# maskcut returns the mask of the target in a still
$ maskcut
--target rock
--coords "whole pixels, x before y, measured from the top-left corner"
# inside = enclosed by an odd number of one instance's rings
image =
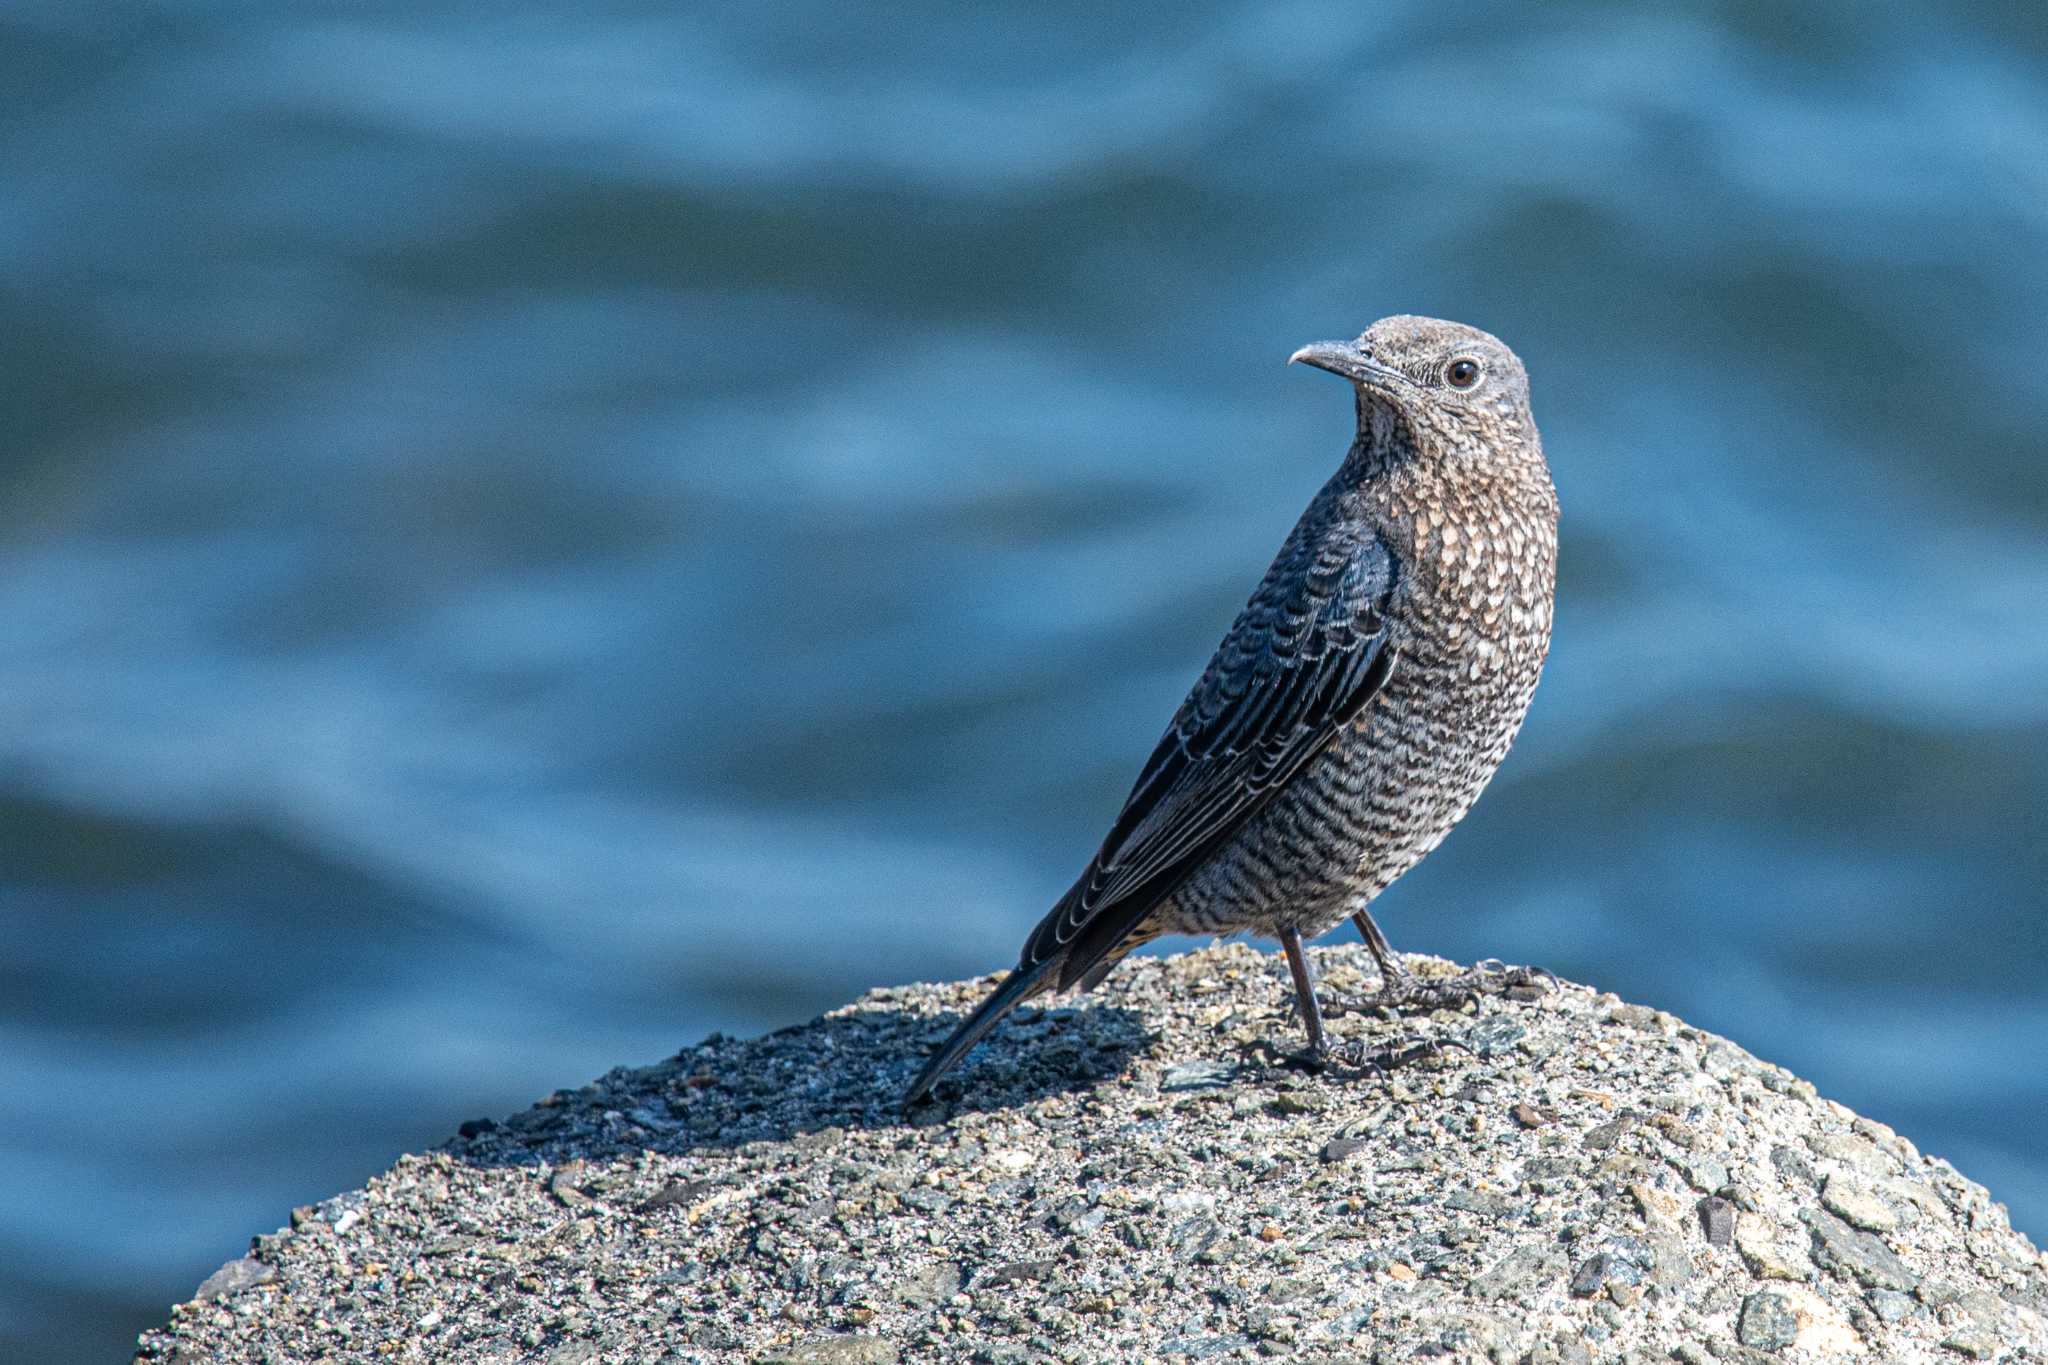
[[[1675,1159],[1674,1164],[1688,1184],[1695,1189],[1707,1194],[1718,1194],[1729,1185],[1729,1173],[1724,1163],[1708,1158],[1695,1158],[1682,1156]]]
[[[1879,1238],[1869,1233],[1857,1231],[1831,1215],[1817,1210],[1807,1210],[1799,1216],[1812,1230],[1815,1262],[1822,1267],[1869,1287],[1909,1291],[1917,1285],[1918,1279]]]
[[[1635,1126],[1634,1115],[1624,1115],[1612,1121],[1596,1126],[1585,1133],[1580,1141],[1587,1150],[1603,1151],[1611,1148]]]
[[[657,1192],[636,1206],[636,1211],[644,1214],[658,1211],[664,1208],[689,1205],[699,1200],[708,1192],[716,1187],[716,1182],[709,1181],[669,1180]]]
[[[1529,1035],[1527,1027],[1506,1014],[1499,1014],[1481,1020],[1466,1031],[1463,1040],[1464,1046],[1479,1058],[1490,1058],[1510,1052]]]
[[[1607,1239],[1602,1249],[1579,1264],[1570,1279],[1570,1292],[1576,1297],[1588,1297],[1612,1286],[1631,1287],[1638,1285],[1649,1275],[1654,1263],[1654,1257],[1648,1245],[1639,1239],[1628,1237],[1614,1237]]]
[[[916,1271],[900,1280],[895,1289],[896,1297],[905,1304],[922,1307],[932,1307],[947,1301],[960,1291],[963,1281],[961,1266],[948,1262],[942,1262]]]
[[[1999,1341],[1989,1333],[1977,1330],[1971,1330],[1958,1333],[1944,1338],[1941,1344],[1950,1350],[1972,1359],[1989,1360],[1998,1353]]]
[[[1753,1216],[1739,1216],[1732,1235],[1735,1248],[1752,1273],[1761,1280],[1806,1281],[1813,1277],[1814,1270],[1805,1253],[1789,1245],[1774,1227]]]
[[[1337,1039],[1371,1052],[1420,1040],[1445,1046],[1385,1075],[1303,1074],[1278,1060],[1298,1047],[1286,972],[1275,957],[1237,946],[1131,961],[1079,1003],[1023,1011],[974,1052],[939,1102],[902,1115],[896,1098],[934,1041],[986,983],[889,989],[809,1023],[754,1040],[713,1038],[645,1068],[618,1070],[395,1165],[362,1188],[304,1208],[141,1342],[147,1360],[292,1365],[392,1356],[463,1365],[749,1362],[1080,1365],[1109,1360],[1526,1361],[1533,1365],[1745,1365],[1840,1358],[1898,1362],[2048,1354],[2048,1270],[1981,1187],[1730,1043],[1568,982],[1528,1000],[1486,1000],[1483,1014],[1335,1018]],[[1363,947],[1314,951],[1333,979],[1373,979]]]
[[[1726,1247],[1733,1241],[1735,1225],[1735,1208],[1731,1202],[1717,1196],[1710,1196],[1697,1202],[1696,1208],[1703,1235],[1710,1245],[1717,1247]]]
[[[205,1302],[275,1281],[278,1276],[274,1267],[249,1256],[227,1262],[202,1282],[194,1296],[195,1300]]]
[[[879,1337],[855,1335],[813,1338],[800,1344],[756,1356],[753,1365],[895,1365],[901,1356],[895,1346]]]
[[[1515,1250],[1470,1281],[1467,1290],[1471,1297],[1480,1301],[1503,1300],[1526,1303],[1537,1297],[1544,1286],[1562,1277],[1563,1265],[1560,1257],[1547,1247],[1524,1247]]]
[[[1451,1191],[1444,1199],[1445,1207],[1491,1218],[1522,1216],[1527,1210],[1527,1206],[1496,1191],[1473,1190],[1460,1187]]]
[[[1779,1144],[1772,1147],[1770,1158],[1772,1164],[1788,1182],[1804,1186],[1818,1186],[1819,1176],[1805,1156],[1788,1145]]]
[[[1161,1091],[1176,1092],[1229,1087],[1236,1078],[1239,1069],[1233,1064],[1215,1061],[1194,1061],[1173,1065],[1164,1069],[1159,1084]]]
[[[1013,1176],[1027,1170],[1035,1163],[1036,1157],[1030,1151],[1019,1148],[1003,1148],[988,1154],[987,1163],[991,1168]]]
[[[1849,1224],[1872,1232],[1888,1232],[1897,1227],[1900,1221],[1896,1212],[1869,1187],[1848,1177],[1838,1175],[1828,1178],[1823,1190],[1823,1204]]]
[[[1737,1340],[1753,1352],[1795,1348],[1804,1359],[1864,1353],[1866,1345],[1839,1305],[1826,1299],[1807,1286],[1789,1285],[1755,1292],[1745,1297],[1736,1321]]]
[[[1338,1138],[1326,1143],[1320,1151],[1320,1159],[1325,1163],[1339,1162],[1369,1148],[1372,1144],[1369,1138]]]
[[[571,1161],[553,1174],[548,1183],[549,1192],[565,1207],[573,1210],[587,1208],[595,1202],[578,1186],[578,1182],[584,1179],[586,1174],[585,1162]]]
[[[1738,1341],[1755,1349],[1777,1351],[1794,1344],[1798,1337],[1799,1323],[1791,1301],[1784,1294],[1773,1291],[1761,1291],[1749,1295],[1743,1302],[1738,1321]]]

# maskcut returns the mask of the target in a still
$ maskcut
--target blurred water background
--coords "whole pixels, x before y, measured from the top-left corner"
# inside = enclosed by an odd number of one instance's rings
[[[1553,665],[1518,750],[1471,821],[1381,903],[1398,946],[1542,963],[1733,1036],[1984,1179],[2037,1238],[2048,1231],[2044,806],[2048,785],[2048,20],[2039,4],[1313,4],[773,6],[10,1],[0,29],[0,1359],[101,1361],[285,1215],[482,1116],[702,1038],[793,1023],[875,984],[997,970],[1087,855],[1181,693],[1350,434],[1349,396],[1284,356],[1395,310],[1459,317],[1498,332],[1525,356],[1566,512]]]

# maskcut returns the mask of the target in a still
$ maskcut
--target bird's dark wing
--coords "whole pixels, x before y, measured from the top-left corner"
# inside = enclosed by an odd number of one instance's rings
[[[1400,574],[1398,559],[1369,528],[1324,529],[1314,543],[1290,544],[1233,626],[1152,755],[1089,869],[1031,935],[1021,961],[1026,968],[1062,956],[1057,984],[1067,988],[1114,951],[1147,915],[1252,818],[1382,687],[1394,662],[1387,613]]]

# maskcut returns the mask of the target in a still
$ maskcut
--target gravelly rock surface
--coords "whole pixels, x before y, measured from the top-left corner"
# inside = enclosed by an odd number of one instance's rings
[[[1091,999],[1013,1020],[908,1123],[893,1101],[923,1056],[987,983],[883,989],[816,1022],[753,1040],[711,1039],[653,1067],[620,1070],[397,1165],[364,1188],[299,1211],[141,1341],[142,1361],[821,1362],[1227,1360],[1720,1361],[2041,1359],[2048,1356],[2048,1265],[1980,1186],[1781,1070],[1665,1014],[1567,983],[1542,997],[1399,1021],[1347,1015],[1337,1032],[1384,1042],[1415,1034],[1452,1045],[1388,1076],[1306,1075],[1281,1059],[1299,1038],[1279,957],[1230,946],[1128,963]],[[1317,957],[1333,992],[1372,985],[1364,951],[1332,947]]]

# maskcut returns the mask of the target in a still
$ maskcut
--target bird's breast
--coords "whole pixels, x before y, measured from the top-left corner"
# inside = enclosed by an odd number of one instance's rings
[[[1436,501],[1414,509],[1409,519],[1408,580],[1410,599],[1403,614],[1408,654],[1437,671],[1463,675],[1472,682],[1539,669],[1550,638],[1555,580],[1556,546],[1554,514],[1510,500],[1474,497]]]

